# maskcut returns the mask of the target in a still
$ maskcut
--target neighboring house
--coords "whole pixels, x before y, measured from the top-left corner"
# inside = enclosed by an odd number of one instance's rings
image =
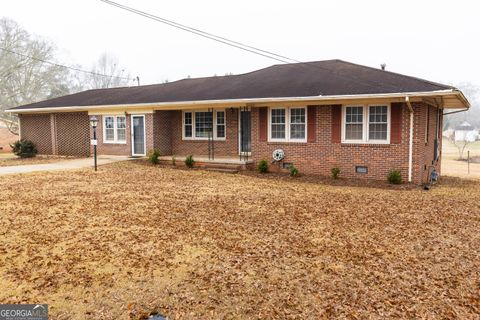
[[[329,175],[332,167],[340,167],[341,176],[384,180],[391,169],[400,169],[404,180],[419,183],[426,181],[433,164],[440,171],[439,161],[443,108],[469,108],[469,103],[461,92],[453,87],[339,60],[304,63],[277,65],[245,74],[187,79],[162,84],[106,89],[90,90],[14,108],[8,111],[19,115],[22,138],[32,140],[41,153],[89,156],[92,133],[89,127],[89,117],[94,116],[100,119],[98,131],[98,153],[106,154],[142,156],[155,147],[164,157],[194,155],[197,159],[209,157],[214,162],[254,164],[263,159],[272,160],[272,152],[277,149],[284,150],[284,160],[270,164],[271,170],[283,170],[291,163],[303,173]]]
[[[457,126],[455,129],[454,133],[455,141],[465,141],[472,142],[477,140],[478,138],[478,130],[475,129],[471,124],[466,121],[464,121],[464,122]]]

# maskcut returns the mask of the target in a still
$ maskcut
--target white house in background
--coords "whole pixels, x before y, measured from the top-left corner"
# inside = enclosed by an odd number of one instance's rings
[[[477,130],[470,124],[466,121],[465,121],[455,128],[455,141],[469,141],[471,142],[476,141],[479,135],[478,130]]]

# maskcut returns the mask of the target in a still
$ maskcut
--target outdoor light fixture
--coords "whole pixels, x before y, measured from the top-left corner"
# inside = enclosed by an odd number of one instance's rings
[[[96,172],[97,170],[97,143],[96,132],[96,128],[98,124],[98,119],[94,116],[93,115],[90,119],[90,124],[93,129],[93,138],[91,141],[91,145],[93,145],[94,151],[94,166]]]

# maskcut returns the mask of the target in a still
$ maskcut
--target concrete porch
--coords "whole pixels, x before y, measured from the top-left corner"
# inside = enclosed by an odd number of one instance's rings
[[[253,167],[254,161],[250,159],[246,160],[240,159],[240,157],[233,157],[217,156],[213,159],[209,159],[208,156],[200,156],[192,155],[195,162],[195,167],[205,168],[205,169],[213,171],[220,171],[231,172],[241,170],[245,170],[249,169]],[[171,164],[172,162],[173,154],[168,156],[160,156],[159,159],[162,163]],[[180,156],[175,156],[175,160],[177,165],[183,165],[185,160],[187,156],[182,156],[178,155]]]

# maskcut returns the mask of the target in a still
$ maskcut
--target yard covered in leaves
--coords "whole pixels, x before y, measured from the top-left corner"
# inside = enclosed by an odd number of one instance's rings
[[[100,167],[97,173],[90,170],[30,174],[1,177],[0,202],[0,303],[49,303],[51,319],[119,319],[140,318],[156,311],[172,319],[339,318],[479,318],[480,312],[480,182],[448,178],[428,192],[418,188],[357,186],[353,183],[342,187],[342,180],[333,185],[325,179],[279,177],[274,175],[241,174],[237,175],[146,166],[140,162],[129,161]]]

